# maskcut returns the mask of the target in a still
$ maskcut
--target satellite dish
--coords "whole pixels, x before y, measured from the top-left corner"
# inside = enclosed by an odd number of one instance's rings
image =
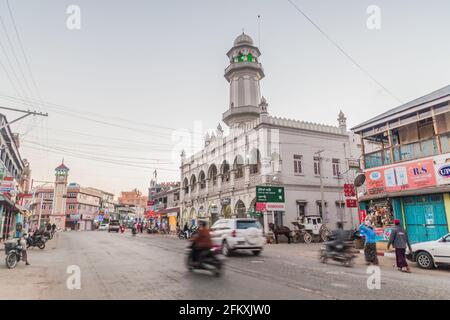
[[[364,174],[359,174],[361,175],[358,175],[355,179],[354,183],[355,187],[362,187],[360,186],[364,185],[366,178]]]

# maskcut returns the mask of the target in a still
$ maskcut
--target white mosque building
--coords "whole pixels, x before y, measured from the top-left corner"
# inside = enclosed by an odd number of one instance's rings
[[[184,151],[181,156],[181,226],[186,222],[190,224],[199,219],[209,219],[212,223],[222,217],[258,217],[266,229],[270,222],[292,228],[292,223],[302,216],[321,216],[326,224],[332,228],[337,221],[343,221],[347,228],[357,224],[357,209],[346,208],[343,193],[343,185],[347,182],[352,182],[356,174],[355,164],[360,156],[359,139],[348,131],[344,114],[340,111],[337,126],[333,126],[274,117],[269,114],[267,101],[260,93],[260,81],[266,76],[259,59],[261,54],[250,36],[243,33],[235,40],[234,45],[227,53],[230,63],[225,72],[225,77],[230,85],[230,98],[228,110],[223,114],[222,120],[229,128],[229,133],[226,137],[220,123],[215,133],[205,135],[204,149],[192,155],[186,155]],[[256,208],[256,190],[258,186],[284,187],[286,202],[269,206],[264,209]],[[323,183],[325,213],[322,210],[321,179]]]

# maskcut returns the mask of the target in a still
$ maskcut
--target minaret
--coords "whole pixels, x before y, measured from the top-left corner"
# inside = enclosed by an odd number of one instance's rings
[[[58,228],[65,229],[66,213],[66,198],[69,168],[65,165],[63,160],[61,165],[55,169],[55,185],[53,199],[52,213],[50,222],[51,224],[55,223]]]
[[[340,112],[337,121],[338,119],[339,128],[341,129],[342,133],[346,133],[347,131],[347,119],[342,111],[342,109]]]
[[[252,121],[258,118],[260,113],[261,94],[259,81],[265,77],[264,70],[259,62],[259,58],[261,54],[258,48],[254,46],[252,38],[244,33],[243,33],[235,40],[234,45],[227,55],[231,63],[225,71],[225,77],[230,84],[230,101],[229,110],[223,114],[223,121],[229,126],[233,128],[238,126],[242,123]]]

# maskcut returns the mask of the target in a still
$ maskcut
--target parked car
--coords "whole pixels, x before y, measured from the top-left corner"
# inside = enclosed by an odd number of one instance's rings
[[[258,220],[252,219],[237,218],[233,219],[222,219],[217,221],[211,228],[211,233],[213,244],[221,247],[222,254],[229,257],[234,250],[251,250],[254,255],[258,255],[261,253],[266,242],[261,225]]]
[[[99,231],[105,231],[109,230],[109,224],[105,224],[107,223],[103,224],[100,224],[99,229]]]
[[[108,226],[108,232],[112,232],[111,231],[119,233],[120,231],[120,222],[117,220],[111,220]]]
[[[438,240],[418,243],[412,245],[413,255],[409,252],[407,255],[408,260],[416,262],[419,267],[426,269],[431,269],[440,265],[450,265],[450,233],[443,237]]]

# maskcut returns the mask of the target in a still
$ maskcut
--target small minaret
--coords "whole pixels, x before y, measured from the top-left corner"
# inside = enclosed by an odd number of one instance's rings
[[[342,133],[346,133],[347,131],[347,119],[342,111],[343,110],[341,110],[338,117],[339,128],[340,128]]]
[[[204,144],[206,148],[210,143],[211,141],[211,138],[209,134],[210,133],[206,133],[205,138],[205,144]]]
[[[217,128],[217,138],[222,138],[223,136],[224,131],[220,123],[219,124]]]

